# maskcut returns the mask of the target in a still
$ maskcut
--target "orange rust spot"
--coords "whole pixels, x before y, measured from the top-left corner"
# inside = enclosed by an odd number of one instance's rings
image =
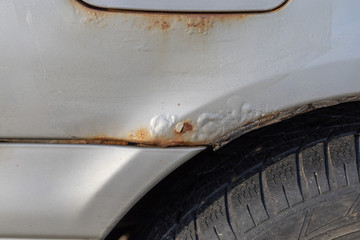
[[[170,28],[170,24],[168,22],[164,21],[161,23],[161,29],[166,31]]]
[[[268,114],[260,116],[261,117],[256,120],[257,121],[267,121],[275,118],[279,116],[280,112],[273,112]]]
[[[129,143],[126,141],[114,138],[112,138],[104,136],[98,136],[96,137],[95,137],[87,139],[69,139],[57,140],[56,139],[57,143],[66,144],[90,144],[109,145],[126,145]]]
[[[15,143],[24,143],[53,144],[88,144],[109,145],[128,145],[127,141],[114,138],[104,137],[93,137],[95,138],[77,139],[78,138],[72,139],[1,139],[0,142]]]
[[[123,22],[132,22],[136,27],[150,31],[157,29],[161,30],[166,33],[171,29],[182,26],[187,33],[197,33],[203,35],[207,34],[214,25],[215,23],[222,22],[230,24],[235,21],[244,19],[255,14],[253,13],[184,13],[162,12],[151,12],[133,11],[117,9],[109,9],[92,7],[78,0],[69,0],[76,12],[80,13],[81,17],[81,22],[91,25],[102,23],[106,26],[106,17],[110,16],[118,18],[116,21],[123,20]],[[132,21],[129,21],[130,16]]]
[[[146,28],[149,32],[150,31],[154,29],[159,29],[163,31],[163,32],[167,32],[171,29],[171,25],[169,20],[165,18],[159,17],[158,17],[155,15],[152,16],[145,19],[141,19],[143,20],[142,24],[136,24],[140,26],[141,27],[145,22]]]
[[[145,128],[140,128],[140,129],[133,131],[132,131],[128,134],[128,138],[132,141],[137,142],[145,142],[150,140],[151,139],[149,130]]]
[[[193,127],[191,123],[189,122],[184,122],[184,127],[182,133],[186,133],[186,132],[194,130],[193,129]]]
[[[210,13],[206,14],[184,13],[160,13],[138,12],[133,14],[134,18],[138,21],[136,25],[142,28],[145,23],[145,29],[149,31],[155,29],[159,29],[163,31],[163,32],[167,32],[171,29],[182,26],[188,34],[193,34],[195,33],[203,35],[207,34],[213,28],[215,23],[220,22],[225,22],[230,24],[232,21],[245,19],[250,14],[216,14]]]
[[[204,34],[208,33],[209,29],[213,28],[214,23],[214,19],[207,17],[198,17],[194,18],[189,18],[186,23],[187,30],[195,30],[198,32],[196,33]]]
[[[194,128],[192,123],[190,122],[192,121],[183,121],[185,122],[180,122],[176,125],[174,130],[175,132],[175,134],[184,134],[184,133],[192,131],[193,129]]]
[[[144,129],[140,129],[136,131],[136,138],[140,141],[141,141],[145,140],[149,138],[149,132],[148,130],[143,128]]]
[[[86,23],[92,25],[102,23],[105,18],[105,17],[109,15],[109,12],[102,10],[91,8],[80,2],[76,0],[69,0],[70,2],[73,6],[77,13],[81,15],[82,16],[80,20],[82,23]]]

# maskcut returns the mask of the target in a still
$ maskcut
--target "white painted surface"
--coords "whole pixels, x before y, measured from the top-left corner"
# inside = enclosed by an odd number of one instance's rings
[[[0,188],[2,193],[0,200],[0,237],[35,238],[82,238],[98,239],[119,219],[147,190],[168,173],[201,150],[203,148],[171,149],[159,149],[111,146],[81,145],[0,144]]]
[[[184,0],[180,1],[176,0],[82,0],[85,2],[93,6],[107,8],[137,10],[162,11],[172,11],[174,12],[179,11],[202,12],[214,12],[229,11],[233,12],[246,11],[261,11],[273,9],[277,7],[282,4],[285,0],[216,0]]]

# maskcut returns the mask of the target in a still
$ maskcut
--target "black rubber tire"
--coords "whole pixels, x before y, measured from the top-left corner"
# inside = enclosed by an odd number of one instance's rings
[[[357,112],[357,119],[340,115],[325,122],[308,125],[286,127],[285,131],[265,133],[257,143],[245,146],[251,137],[236,141],[223,149],[217,155],[221,159],[209,169],[197,171],[197,176],[205,176],[193,182],[192,191],[172,202],[168,208],[165,205],[160,217],[142,239],[202,239],[206,240],[219,239],[313,239],[360,239],[360,196],[359,173],[359,142],[358,131],[360,119]],[[258,133],[252,137],[260,138]],[[246,149],[241,146],[242,142]]]

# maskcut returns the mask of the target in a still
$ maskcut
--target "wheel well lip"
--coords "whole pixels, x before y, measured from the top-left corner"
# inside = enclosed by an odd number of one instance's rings
[[[334,103],[325,105],[325,101],[311,104],[307,104],[308,108],[303,108],[306,110],[296,115],[291,115],[286,121],[290,122],[297,121],[307,113],[322,111],[331,111],[335,108],[341,108],[342,103],[347,104],[352,104],[352,102],[358,106],[360,105],[360,100],[357,96],[353,97],[338,97],[336,103],[334,99],[334,101],[328,101],[328,103]],[[222,154],[227,152],[227,146],[225,143],[221,148],[215,149],[219,151],[213,151],[214,149],[209,148],[203,151],[197,155],[190,159],[184,164],[180,166],[155,186],[156,187],[165,181],[167,181],[167,177],[168,177],[181,168],[186,164],[188,164],[194,160],[199,158],[199,156],[211,156],[216,158],[217,154]],[[330,135],[326,138],[320,138],[315,141],[312,141],[311,144],[302,145],[295,149],[293,148],[287,152],[284,152],[280,155],[276,155],[268,161],[272,161],[280,156],[287,155],[291,152],[291,153],[300,151],[302,149],[312,146],[313,144],[331,140],[335,136]],[[275,124],[262,125],[257,129],[252,132],[250,129],[247,133],[252,135],[261,134],[260,132],[262,127],[271,128],[278,128],[275,123],[279,122],[272,122]],[[128,213],[120,220],[126,222],[126,215],[132,214],[132,211],[136,208],[138,203],[135,203],[133,208],[128,211]],[[359,134],[360,128],[360,123],[356,125],[359,127],[356,131],[352,131],[348,132],[344,135],[351,133],[357,135]],[[241,139],[246,137],[245,132],[236,139]],[[244,171],[244,175],[251,171],[251,167],[248,170]],[[341,137],[342,135],[336,133],[336,137]],[[144,200],[147,194],[139,201],[139,202]],[[226,143],[234,142],[236,140],[234,139]],[[150,193],[155,189],[150,189],[148,193]],[[280,121],[286,119],[281,119]]]
[[[319,109],[334,106],[343,103],[360,101],[360,94],[353,94],[351,95],[339,96],[329,99],[323,99],[302,104],[294,106],[273,112],[268,113],[263,115],[256,119],[246,123],[246,124],[239,127],[225,135],[224,135],[218,140],[215,143],[211,144],[214,150],[217,150],[229,143],[235,139],[251,131],[283,121],[299,115]]]
[[[235,139],[251,131],[283,121],[299,115],[319,109],[334,106],[343,103],[360,101],[360,94],[355,94],[335,97],[330,99],[323,99],[286,108],[264,114],[253,120],[249,121],[244,124],[229,131],[215,140],[210,140],[207,142],[190,142],[178,141],[170,142],[155,141],[146,143],[133,142],[115,138],[109,138],[105,136],[101,136],[86,138],[8,138],[6,137],[0,138],[0,142],[5,143],[21,143],[25,144],[29,143],[36,144],[68,144],[75,145],[79,144],[88,145],[106,145],[123,146],[146,147],[175,148],[173,147],[201,147],[206,146],[210,147],[214,150],[218,150]],[[196,125],[191,127],[186,126],[185,134],[189,131],[196,130]],[[188,119],[187,121],[181,121],[186,125],[190,124]]]

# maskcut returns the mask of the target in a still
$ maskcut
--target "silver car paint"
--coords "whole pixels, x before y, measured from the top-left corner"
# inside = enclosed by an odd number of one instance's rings
[[[118,219],[151,187],[166,174],[203,149],[204,148],[180,149],[159,149],[113,146],[44,144],[0,144],[0,187],[2,194],[0,201],[0,237],[23,238],[74,238],[98,239],[103,236]]]
[[[279,11],[257,14],[187,14],[128,12],[123,11],[109,12],[89,8],[72,0],[0,1],[0,33],[0,53],[0,137],[25,141],[29,139],[90,139],[101,137],[152,145],[198,145],[221,144],[238,135],[248,126],[276,113],[290,112],[296,114],[307,110],[302,107],[315,102],[321,107],[358,99],[360,91],[359,71],[360,67],[360,1],[318,0],[292,0]],[[5,237],[34,238],[101,238],[122,215],[156,182],[201,149],[158,149],[87,145],[31,145],[3,144],[0,148],[2,171],[0,184],[4,192],[1,208],[0,236]],[[132,166],[133,171],[126,171],[127,164]]]

